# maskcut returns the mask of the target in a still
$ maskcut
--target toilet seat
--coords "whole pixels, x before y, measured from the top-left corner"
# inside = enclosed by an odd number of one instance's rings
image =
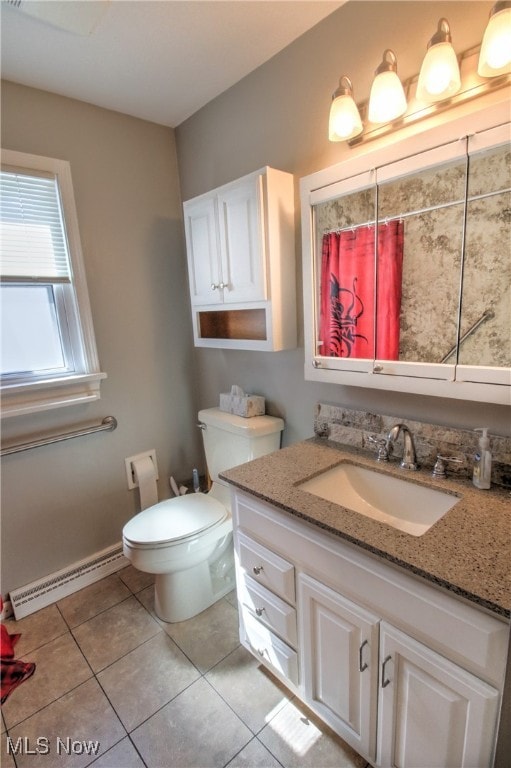
[[[202,493],[197,493],[173,498],[163,501],[140,512],[125,525],[123,531],[123,538],[131,546],[138,549],[155,548],[166,546],[183,542],[200,534],[224,521],[228,516],[228,510],[216,499]]]

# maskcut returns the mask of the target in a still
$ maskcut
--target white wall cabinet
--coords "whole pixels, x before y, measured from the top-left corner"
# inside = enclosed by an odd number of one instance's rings
[[[377,768],[490,768],[493,764],[506,664],[510,625],[362,552],[349,544],[240,491],[233,492],[233,506],[241,641],[352,747]]]
[[[244,349],[277,350],[296,346],[296,316],[294,238],[294,192],[293,175],[268,167],[184,203],[185,231],[195,346],[211,346]]]
[[[192,305],[217,304],[222,301],[222,293],[217,289],[220,281],[219,270],[219,247],[217,235],[217,222],[215,201],[213,196],[190,201],[184,204],[185,227],[188,264],[190,293]]]
[[[205,197],[184,204],[186,223],[191,299],[194,306],[266,300],[266,283],[263,234],[260,228],[259,202],[262,198],[260,188],[262,177],[242,179],[234,185]]]

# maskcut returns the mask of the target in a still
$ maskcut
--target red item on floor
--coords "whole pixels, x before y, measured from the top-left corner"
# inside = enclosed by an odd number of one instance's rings
[[[0,654],[1,676],[1,704],[4,704],[8,697],[16,687],[29,678],[34,672],[36,667],[35,663],[22,661],[14,659],[14,646],[22,635],[18,634],[10,635],[4,625],[0,624]],[[2,606],[2,602],[0,597],[0,611]]]

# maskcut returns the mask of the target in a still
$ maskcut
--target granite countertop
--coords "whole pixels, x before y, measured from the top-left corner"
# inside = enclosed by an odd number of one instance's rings
[[[385,464],[376,463],[374,455],[360,449],[331,442],[323,438],[312,438],[224,472],[221,476],[232,485],[392,562],[423,578],[509,619],[511,615],[511,496],[509,490],[495,487],[488,491],[477,490],[469,480],[433,478],[429,469],[411,472],[401,469],[395,460]],[[300,483],[344,461],[353,463],[458,495],[461,500],[424,534],[416,537],[331,502],[324,500],[297,487]]]

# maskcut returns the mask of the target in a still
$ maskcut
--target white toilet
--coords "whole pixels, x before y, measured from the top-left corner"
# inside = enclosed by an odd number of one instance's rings
[[[123,528],[123,552],[137,570],[155,574],[155,609],[158,616],[166,622],[179,622],[197,615],[233,589],[235,583],[229,486],[217,476],[220,472],[277,450],[280,446],[280,436],[285,424],[282,419],[265,415],[248,418],[244,418],[224,412],[216,407],[199,411],[199,422],[202,432],[208,469],[213,482],[209,493],[192,493],[163,501],[142,511],[129,521]]]

